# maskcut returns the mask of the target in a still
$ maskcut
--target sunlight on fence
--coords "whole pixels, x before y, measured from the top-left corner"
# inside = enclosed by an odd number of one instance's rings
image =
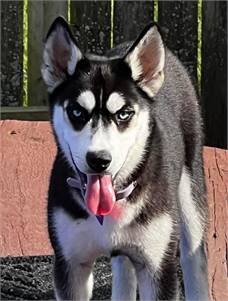
[[[37,119],[40,113],[40,119],[47,117],[47,94],[41,77],[40,70],[42,55],[43,41],[51,23],[60,14],[64,16],[70,24],[73,32],[77,39],[79,35],[76,23],[80,29],[80,37],[78,41],[82,50],[103,54],[109,49],[123,42],[135,39],[146,24],[152,21],[158,22],[164,32],[166,45],[178,56],[188,70],[201,95],[201,102],[207,127],[209,141],[223,141],[215,145],[224,145],[225,141],[222,137],[226,131],[226,102],[227,98],[226,77],[227,60],[226,56],[227,48],[227,18],[226,13],[227,1],[205,1],[201,0],[193,1],[120,1],[116,0],[100,1],[74,1],[70,0],[54,1],[34,1],[25,0],[21,1],[2,1],[2,22],[3,26],[2,49],[2,75],[1,79],[2,89],[3,118],[13,118],[17,117],[32,119],[35,115]],[[220,128],[215,134],[213,129],[218,123]],[[215,110],[218,116],[215,124]]]
[[[204,0],[198,0],[197,13],[198,18],[197,19],[198,25],[198,29],[197,34],[198,32],[198,37],[197,58],[197,79],[199,92],[201,92],[201,82],[202,64],[202,1]]]
[[[23,13],[23,93],[22,95],[23,99],[22,103],[23,107],[27,107],[28,105],[28,0],[24,0]]]
[[[158,22],[158,0],[154,0],[154,17],[153,18],[154,22]]]

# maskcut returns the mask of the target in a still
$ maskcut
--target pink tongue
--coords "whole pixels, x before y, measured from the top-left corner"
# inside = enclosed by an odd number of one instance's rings
[[[85,200],[86,198],[86,203],[88,208],[93,214],[98,215],[105,215],[109,214],[112,210],[115,203],[115,194],[112,183],[112,179],[110,175],[99,176],[97,175],[90,175],[92,176],[87,176],[87,186]]]

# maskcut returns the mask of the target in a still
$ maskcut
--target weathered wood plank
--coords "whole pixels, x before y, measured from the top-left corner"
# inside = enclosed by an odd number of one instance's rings
[[[39,106],[35,107],[2,107],[1,110],[1,119],[4,120],[18,120],[37,121],[46,121],[50,119],[49,112],[49,108],[46,106]]]
[[[196,84],[197,70],[197,1],[158,1],[158,22],[162,27],[164,32],[164,36],[168,47],[175,53],[188,69],[193,78]]]
[[[23,1],[1,1],[1,104],[5,106],[12,106],[21,105],[20,100],[22,99],[23,87]]]
[[[47,31],[48,31],[50,26],[53,22],[55,18],[61,15],[62,16],[66,18],[67,21],[68,5],[68,1],[66,0],[57,1],[59,0],[50,1],[50,0],[48,1],[43,1],[45,18],[44,19],[44,33],[46,37]]]
[[[45,105],[47,102],[47,95],[45,91],[45,87],[41,77],[40,68],[42,60],[42,55],[44,32],[43,28],[44,22],[44,12],[43,1],[29,1],[28,4],[28,92],[29,106],[38,105]]]
[[[130,41],[136,39],[137,37],[147,24],[153,21],[153,1],[114,1],[114,26],[113,41],[115,46],[125,41]]]
[[[42,60],[43,42],[47,33],[48,28],[55,18],[60,15],[67,16],[67,0],[63,1],[29,1],[28,4],[28,97],[30,106],[46,105],[48,97],[47,95],[46,88],[42,80],[41,75],[40,69]]]
[[[71,24],[79,26],[80,34],[77,40],[82,50],[98,54],[104,54],[106,50],[110,48],[110,43],[111,31],[110,33],[111,25],[111,1],[71,1]],[[79,33],[75,30],[76,35],[79,35]]]
[[[206,141],[206,145],[211,146],[215,146],[223,148],[227,148],[227,1],[203,1],[203,28],[202,51],[202,99],[204,118]]]
[[[228,300],[228,257],[227,259],[228,245],[228,151],[219,149],[205,147],[204,152],[205,171],[207,186],[207,190],[209,209],[209,226],[207,248],[209,279],[209,283],[211,300]]]
[[[1,199],[0,203],[1,221],[0,250],[0,256],[4,256],[11,255],[16,256],[50,254],[51,249],[47,234],[46,209],[47,188],[51,164],[53,160],[55,152],[55,147],[50,127],[47,122],[31,122],[9,121],[0,121],[1,157],[1,165],[2,171],[0,175]]]

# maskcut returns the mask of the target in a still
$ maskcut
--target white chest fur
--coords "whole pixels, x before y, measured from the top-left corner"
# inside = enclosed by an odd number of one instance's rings
[[[54,214],[54,223],[56,235],[64,257],[68,260],[75,260],[79,263],[93,262],[97,257],[103,254],[109,255],[112,250],[116,248],[120,248],[124,245],[140,248],[148,257],[153,259],[153,265],[155,270],[158,268],[169,243],[173,226],[171,217],[167,214],[163,214],[153,219],[149,225],[145,226],[138,225],[132,226],[129,225],[133,217],[137,211],[134,205],[126,205],[133,208],[125,208],[127,214],[117,219],[116,219],[111,216],[105,216],[103,225],[100,225],[95,216],[91,216],[87,219],[82,219],[74,220],[65,212],[61,209],[56,210]]]

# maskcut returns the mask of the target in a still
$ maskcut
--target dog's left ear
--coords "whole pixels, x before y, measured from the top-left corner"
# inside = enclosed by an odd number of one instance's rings
[[[72,75],[75,71],[78,61],[82,58],[82,54],[75,42],[74,38],[67,23],[64,18],[58,16],[53,23],[50,28],[45,42],[43,54],[43,63],[41,69],[42,77],[48,88],[48,91],[51,92],[60,84],[66,79],[68,75]]]
[[[143,90],[151,97],[152,97],[158,92],[162,85],[164,80],[165,51],[165,50],[162,38],[158,28],[156,24],[149,24],[144,30],[138,38],[134,43],[128,52],[124,59],[131,69],[132,77]]]

